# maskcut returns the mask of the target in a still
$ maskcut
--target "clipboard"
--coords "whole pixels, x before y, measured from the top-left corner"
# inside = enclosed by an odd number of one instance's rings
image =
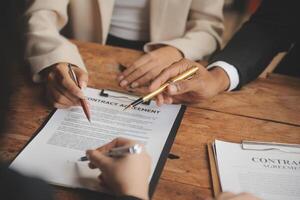
[[[186,105],[181,105],[168,136],[162,151],[159,157],[156,167],[149,183],[149,197],[151,198],[153,195],[158,182],[165,164],[174,141],[179,127],[183,117],[186,109]],[[30,143],[46,125],[51,118],[53,116],[57,109],[53,109],[46,118],[44,122],[42,124],[34,133],[27,143],[21,149],[10,163],[12,163]],[[110,94],[106,93],[107,90],[102,89],[98,94],[102,97],[106,97],[127,99],[129,101],[135,100],[135,99],[127,97],[124,92],[124,96],[113,96]],[[110,196],[114,197],[113,195],[101,192],[95,192],[96,193],[98,198],[99,196],[104,198]],[[79,188],[75,188],[78,190],[86,191],[87,190],[91,192],[93,192],[87,189]],[[68,188],[70,187],[68,187],[57,185],[54,186]],[[150,105],[151,101],[145,103],[146,105]]]
[[[241,144],[241,146],[242,150],[255,151],[275,151],[273,150],[281,151],[287,153],[291,153],[300,154],[300,144],[292,144],[282,143],[270,142],[256,141],[242,140],[240,144]],[[209,162],[211,178],[212,180],[212,185],[214,197],[217,197],[222,191],[222,189],[219,176],[217,163],[215,150],[214,146],[214,142],[212,142],[207,144]]]

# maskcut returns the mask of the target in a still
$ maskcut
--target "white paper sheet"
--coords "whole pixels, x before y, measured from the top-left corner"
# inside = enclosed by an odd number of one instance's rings
[[[146,149],[152,158],[152,175],[168,136],[181,107],[181,105],[165,105],[158,108],[153,101],[150,105],[139,105],[134,109],[123,111],[124,107],[132,101],[126,98],[114,98],[119,96],[135,99],[134,97],[111,91],[106,91],[110,97],[101,97],[98,89],[86,88],[85,93],[91,105],[91,117],[92,123],[88,122],[81,107],[75,107],[63,110],[57,110],[45,126],[12,163],[10,167],[26,175],[35,176],[43,179],[53,184],[69,187],[78,188],[84,188],[92,190],[101,190],[97,177],[100,171],[88,169],[87,162],[78,162],[78,158],[85,155],[86,150],[98,147],[108,142],[117,137],[124,137],[134,139],[142,142],[146,145]]]
[[[219,174],[222,190],[223,191],[228,191],[236,193],[245,192],[250,192],[265,200],[300,200],[300,154],[296,153],[289,153],[277,150],[269,150],[264,151],[260,150],[243,150],[240,143],[239,144],[215,140],[215,149]]]

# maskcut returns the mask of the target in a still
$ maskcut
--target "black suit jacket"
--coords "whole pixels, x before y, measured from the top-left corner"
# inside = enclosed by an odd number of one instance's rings
[[[280,0],[263,0],[261,5],[253,16],[242,27],[235,35],[224,49],[211,58],[210,64],[216,61],[224,61],[236,67],[238,71],[240,79],[238,87],[239,88],[245,84],[258,77],[260,73],[264,70],[276,54],[283,51],[289,51],[294,57],[287,56],[286,58],[294,62],[299,61],[300,58],[298,45],[299,45],[300,12],[299,1],[295,0],[284,1]],[[282,68],[289,67],[296,67],[295,63],[288,62],[286,59],[281,63],[286,65]],[[300,76],[300,67],[296,71]]]
[[[0,163],[0,199],[7,200],[53,200],[52,188],[44,182],[38,179],[24,176],[12,170],[8,169],[6,165]],[[116,197],[116,200],[139,200],[141,199],[129,196],[125,196],[121,197]],[[96,199],[102,200],[106,198],[99,195],[100,196],[93,199]],[[110,197],[109,199],[111,199],[111,195]]]

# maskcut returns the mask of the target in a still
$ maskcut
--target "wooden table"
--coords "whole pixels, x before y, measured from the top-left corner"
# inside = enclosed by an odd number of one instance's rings
[[[171,152],[181,157],[176,160],[168,160],[165,167],[153,198],[157,200],[176,199],[194,200],[201,199],[212,195],[212,189],[206,144],[215,139],[220,139],[239,143],[242,139],[296,143],[300,144],[300,79],[277,75],[272,75],[265,79],[257,80],[237,92],[225,93],[216,97],[193,106],[188,106]],[[41,125],[52,109],[45,104],[43,86],[32,83],[25,68],[19,66],[19,69],[15,69],[14,80],[14,90],[9,109],[5,141],[0,148],[0,154],[4,160],[11,161]],[[75,42],[78,46],[90,73],[90,79],[89,86],[97,88],[104,88],[122,91],[115,80],[118,70],[118,63],[128,63],[139,57],[142,53],[132,50],[103,46],[96,44]],[[72,199],[95,199],[97,193],[91,192],[55,187],[57,199],[63,200]]]

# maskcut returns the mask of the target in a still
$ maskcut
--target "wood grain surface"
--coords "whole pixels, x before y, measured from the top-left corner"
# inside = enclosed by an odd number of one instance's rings
[[[300,144],[300,80],[280,75],[272,75],[265,79],[256,80],[238,92],[225,93],[196,105],[188,105],[185,115],[170,153],[178,155],[180,159],[168,160],[165,167],[153,198],[157,200],[170,199],[175,200],[180,199],[191,200],[202,199],[212,196],[212,188],[206,144],[214,139],[218,139],[235,142],[239,142],[243,139],[295,143]],[[47,118],[52,109],[46,102],[43,84],[32,84],[27,67],[16,65],[14,71],[13,92],[7,117],[6,135],[0,147],[0,154],[3,160],[10,162],[21,150]],[[119,64],[127,64],[138,58],[143,53],[126,49],[74,41],[80,51],[89,71],[89,87],[111,89],[124,92],[115,79],[119,71]],[[94,192],[55,187],[55,195],[59,200],[80,199],[95,199],[98,194]]]

